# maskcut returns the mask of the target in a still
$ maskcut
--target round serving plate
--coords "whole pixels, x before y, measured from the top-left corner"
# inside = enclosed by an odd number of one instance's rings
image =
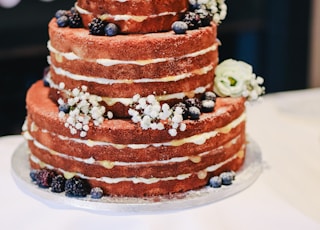
[[[84,198],[72,198],[68,197],[63,193],[54,193],[47,189],[39,188],[36,184],[32,182],[29,176],[30,169],[28,159],[28,151],[27,143],[24,142],[18,146],[13,154],[11,163],[12,165],[12,174],[17,184],[23,191],[47,204],[51,206],[66,208],[75,208],[84,209],[90,211],[114,215],[145,214],[152,214],[184,210],[214,203],[221,200],[236,194],[253,184],[262,172],[262,161],[261,150],[255,141],[250,138],[247,145],[246,157],[245,162],[241,169],[236,174],[236,178],[231,185],[218,188],[214,188],[207,186],[201,189],[165,196],[148,197],[144,198],[120,197],[105,196],[100,199],[92,199],[89,195]]]

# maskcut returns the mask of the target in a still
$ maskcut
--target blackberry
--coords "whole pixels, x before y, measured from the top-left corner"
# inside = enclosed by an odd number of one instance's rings
[[[56,22],[57,22],[58,27],[67,27],[69,24],[69,17],[64,15],[64,16],[59,17]]]
[[[105,31],[104,32],[105,25],[102,20],[98,18],[94,18],[88,25],[89,29],[89,33],[92,35],[104,35]]]
[[[52,180],[56,175],[53,171],[46,169],[41,169],[36,175],[36,182],[39,187],[44,188],[49,188],[51,186]]]
[[[105,35],[110,36],[114,36],[118,34],[119,33],[119,29],[116,24],[112,23],[108,23],[105,27],[104,29],[105,33]]]
[[[215,104],[215,102],[211,100],[202,100],[201,103],[201,111],[206,113],[211,112],[213,111]]]
[[[84,180],[79,178],[73,177],[73,178],[66,180],[65,187],[65,195],[69,197],[84,197],[88,194],[90,193],[90,187],[86,180]]]
[[[184,102],[188,108],[193,106],[198,108],[199,110],[201,107],[201,103],[199,99],[197,98],[189,98],[184,101]]]
[[[65,184],[66,180],[62,175],[59,175],[55,176],[52,180],[51,187],[51,191],[55,193],[60,193],[64,191],[65,191]]]
[[[184,15],[184,17],[182,21],[186,23],[188,25],[188,29],[192,30],[195,29],[199,28],[201,25],[201,21],[200,17],[197,13],[189,11]]]
[[[200,109],[194,106],[192,106],[188,108],[188,114],[190,119],[193,120],[198,120],[200,117],[201,113]]]
[[[91,198],[95,199],[99,199],[103,197],[103,190],[99,187],[95,187],[91,189],[90,194]]]
[[[180,102],[176,104],[172,107],[172,109],[174,112],[176,108],[179,107],[181,108],[183,112],[182,113],[183,118],[185,121],[188,117],[188,109],[185,103],[181,102]]]
[[[199,17],[200,19],[200,25],[198,26],[202,27],[209,26],[213,18],[213,17],[212,13],[205,9],[196,9],[195,12]]]
[[[69,20],[69,27],[72,28],[79,28],[83,27],[82,19],[81,18],[79,13],[78,12],[74,12],[70,15]]]
[[[216,97],[217,97],[215,93],[211,91],[207,91],[203,94],[202,99],[205,100],[211,100],[215,102],[216,102]]]
[[[172,29],[175,33],[176,34],[185,34],[188,28],[188,27],[187,23],[186,23],[182,21],[175,21],[172,25],[171,27]]]

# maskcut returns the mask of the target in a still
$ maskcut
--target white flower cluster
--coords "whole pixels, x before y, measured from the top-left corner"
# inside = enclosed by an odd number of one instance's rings
[[[149,129],[156,130],[165,130],[165,123],[170,125],[169,133],[172,137],[177,135],[177,130],[184,131],[186,130],[186,124],[182,123],[183,119],[182,115],[183,111],[181,107],[176,107],[176,109],[171,109],[169,105],[165,103],[161,105],[156,99],[154,95],[150,95],[145,98],[141,96],[137,94],[133,97],[133,104],[131,109],[130,107],[128,112],[131,117],[131,120],[135,123],[139,123],[143,130]]]
[[[261,95],[265,93],[265,87],[261,86],[265,80],[262,77],[256,76],[253,72],[252,66],[242,61],[237,61],[232,59],[228,59],[219,64],[215,69],[214,92],[218,95],[222,97],[239,97],[241,96],[247,98],[247,100],[252,101],[257,100]]]
[[[89,129],[89,122],[92,121],[95,126],[99,126],[104,120],[104,115],[106,111],[105,107],[100,105],[99,102],[101,102],[102,98],[98,96],[89,94],[87,91],[87,86],[81,86],[81,89],[77,88],[72,89],[66,102],[61,98],[58,99],[58,104],[61,106],[66,104],[70,109],[67,115],[65,111],[59,111],[59,118],[66,118],[65,123],[65,127],[70,129],[70,133],[74,135],[80,132],[80,137],[85,137]],[[112,112],[109,111],[107,114],[110,120],[113,116]],[[60,83],[58,88],[63,89],[64,88],[64,84]]]
[[[225,2],[225,0],[189,0],[189,3],[193,5],[199,5],[199,7],[205,9],[210,10],[213,15],[213,20],[215,23],[220,24],[222,20],[223,20],[226,18],[227,12],[227,6]]]

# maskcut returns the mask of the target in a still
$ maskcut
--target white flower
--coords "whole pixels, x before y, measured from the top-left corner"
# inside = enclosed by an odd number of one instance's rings
[[[215,71],[214,88],[214,92],[218,95],[222,97],[245,97],[249,100],[254,100],[258,99],[258,97],[264,93],[264,88],[259,85],[263,83],[263,79],[260,77],[256,78],[256,76],[253,72],[252,66],[242,61],[238,61],[231,59],[229,59],[224,61],[218,65]]]

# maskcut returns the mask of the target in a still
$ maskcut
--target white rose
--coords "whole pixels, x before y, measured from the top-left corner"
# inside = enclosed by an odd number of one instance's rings
[[[244,91],[247,90],[247,87],[253,77],[252,66],[244,62],[230,59],[224,61],[218,65],[215,71],[214,90],[216,94],[222,97],[227,97],[229,96],[234,97],[238,97],[242,96]]]

